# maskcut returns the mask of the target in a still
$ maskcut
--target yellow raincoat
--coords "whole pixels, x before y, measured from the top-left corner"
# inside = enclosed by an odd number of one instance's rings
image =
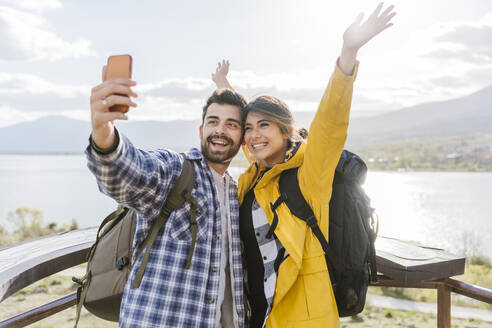
[[[284,170],[299,166],[298,176],[301,192],[306,200],[311,206],[323,233],[328,237],[329,203],[331,195],[334,172],[346,140],[353,87],[358,65],[357,63],[352,76],[346,76],[336,67],[309,130],[307,144],[302,144],[295,154],[287,161],[276,165],[265,173],[254,189],[256,199],[265,213],[270,224],[274,217],[269,205],[279,197],[278,184],[280,173]],[[266,327],[294,328],[313,327],[339,327],[339,317],[323,251],[318,241],[305,222],[292,215],[284,202],[277,209],[279,220],[275,233],[289,255],[282,263],[279,268],[272,310],[266,322]],[[239,201],[241,205],[245,195],[254,183],[262,170],[253,164],[239,177]]]

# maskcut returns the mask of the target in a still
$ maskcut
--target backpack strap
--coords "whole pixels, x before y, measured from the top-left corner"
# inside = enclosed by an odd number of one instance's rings
[[[324,252],[327,263],[333,267],[338,272],[342,272],[344,269],[343,265],[338,260],[329,245],[319,226],[313,211],[303,196],[299,186],[297,174],[298,172],[298,168],[293,168],[288,170],[284,170],[281,174],[279,182],[279,190],[283,199],[283,200],[293,215],[306,222],[320,243]],[[334,273],[330,270],[330,275],[331,277]],[[276,216],[276,211],[274,211],[274,216]]]
[[[376,257],[375,242],[378,232],[379,226],[379,220],[373,208],[370,208],[370,216],[369,220],[370,220],[368,229],[367,229],[369,237],[370,243],[369,253],[370,271],[369,273],[371,282],[375,283],[378,282],[377,270]]]
[[[363,191],[360,190],[360,187],[365,181],[367,173],[367,167],[364,161],[357,155],[347,150],[343,150],[339,161],[336,168],[334,183],[338,183],[343,184],[345,179],[349,183],[358,185],[357,190],[358,194],[361,195],[365,206],[369,209],[369,222],[362,220],[368,234],[370,243],[369,252],[369,257],[370,269],[369,274],[371,282],[377,282],[378,280],[376,262],[375,242],[378,232],[378,227],[379,221],[375,213],[373,208],[371,208],[369,200]],[[359,207],[356,207],[359,217],[364,217],[359,211]]]
[[[195,170],[191,161],[185,158],[183,164],[183,168],[180,175],[168,196],[165,204],[158,217],[153,224],[149,233],[144,240],[138,251],[136,258],[138,258],[145,248],[144,256],[132,284],[135,289],[139,287],[147,265],[151,249],[160,229],[166,222],[172,212],[182,206],[186,200],[191,204],[190,213],[190,220],[192,235],[192,240],[185,268],[188,269],[190,265],[196,242],[197,228],[196,218],[197,210],[196,200],[191,196],[191,192],[195,183]]]
[[[278,217],[276,209],[285,201],[287,200],[287,196],[283,193],[281,193],[279,197],[274,203],[270,203],[270,207],[274,215],[274,217],[271,225],[266,235],[267,240],[268,239],[272,238],[272,236],[278,224]]]
[[[75,281],[73,277],[72,279],[73,281],[80,284],[81,286],[77,288],[77,294],[76,292],[77,297],[76,306],[76,316],[75,321],[74,328],[77,328],[83,304],[85,300],[88,288],[90,284],[91,280],[91,273],[89,270],[83,278],[79,279],[76,279],[79,281]]]
[[[129,208],[119,207],[114,211],[107,216],[100,225],[98,229],[98,231],[96,235],[96,241],[91,247],[88,253],[87,252],[86,261],[88,262],[91,260],[95,250],[101,237],[102,237],[101,233],[103,229],[106,229],[106,225],[111,223],[111,225],[114,225],[114,223],[125,216]],[[106,231],[109,230],[108,228]]]

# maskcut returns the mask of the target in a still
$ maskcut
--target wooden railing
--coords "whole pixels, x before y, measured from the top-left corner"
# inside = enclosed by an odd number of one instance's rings
[[[451,293],[459,294],[485,303],[492,304],[492,290],[486,289],[446,277],[435,279],[436,274],[448,273],[454,270],[460,274],[462,262],[464,268],[464,259],[452,256],[439,250],[424,248],[424,252],[414,253],[418,258],[417,265],[408,258],[408,253],[412,251],[412,247],[421,247],[411,243],[388,239],[377,247],[378,271],[383,270],[383,274],[379,274],[379,282],[372,286],[389,287],[416,288],[437,289],[437,328],[451,328]],[[68,268],[85,263],[87,251],[95,240],[96,228],[90,228],[38,239],[0,249],[0,302],[25,287],[37,281]],[[0,328],[24,327],[76,305],[76,295],[75,293],[0,322]],[[400,249],[403,244],[407,258],[394,253],[396,249]],[[426,252],[438,252],[433,254],[440,260],[426,258],[422,255]],[[437,267],[442,272],[435,272]]]
[[[451,293],[453,292],[485,303],[492,304],[492,290],[487,289],[450,278],[418,282],[419,283],[403,283],[387,278],[383,276],[378,283],[372,286],[389,287],[412,288],[437,289],[437,328],[447,328],[451,327]]]

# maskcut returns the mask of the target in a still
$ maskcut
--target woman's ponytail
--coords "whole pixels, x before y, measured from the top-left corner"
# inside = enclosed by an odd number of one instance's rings
[[[299,136],[300,137],[304,140],[306,140],[308,136],[308,132],[307,129],[303,128],[299,128],[297,131],[297,133]]]

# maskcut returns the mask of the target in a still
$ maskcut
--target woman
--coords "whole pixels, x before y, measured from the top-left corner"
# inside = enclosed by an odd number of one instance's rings
[[[276,208],[279,223],[275,226],[272,207],[279,196],[278,182],[281,171],[299,166],[298,179],[303,196],[311,206],[323,233],[328,237],[329,203],[334,172],[346,139],[353,86],[358,64],[355,59],[359,49],[373,37],[393,24],[389,22],[395,14],[390,6],[381,14],[381,3],[369,18],[362,24],[362,14],[348,27],[343,36],[344,44],[334,72],[311,125],[307,142],[294,130],[294,119],[287,105],[275,97],[259,96],[246,106],[244,128],[245,153],[253,162],[239,179],[240,222],[241,238],[245,248],[244,259],[248,279],[247,283],[248,299],[251,309],[250,327],[339,327],[339,317],[323,251],[318,241],[304,222],[292,215],[285,203]],[[218,87],[230,87],[227,77],[229,63],[223,60],[212,77]]]

